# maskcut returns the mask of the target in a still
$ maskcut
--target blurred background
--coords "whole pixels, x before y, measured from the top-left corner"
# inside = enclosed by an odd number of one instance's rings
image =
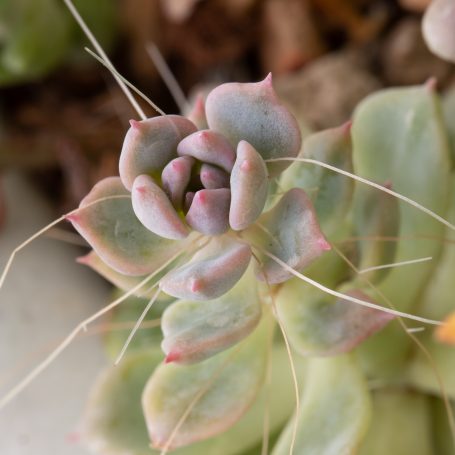
[[[189,100],[198,92],[225,81],[256,81],[273,72],[275,89],[295,113],[304,132],[338,125],[349,119],[354,107],[362,98],[381,87],[420,84],[434,76],[442,93],[455,86],[455,67],[430,53],[421,36],[421,17],[430,0],[74,0],[75,5],[120,72],[149,96],[167,113],[180,112],[147,49],[155,44]],[[61,0],[0,0],[0,264],[2,268],[12,250],[29,235],[62,214],[74,208],[98,179],[117,174],[117,161],[129,119],[138,117],[108,71],[83,50],[89,44]],[[85,251],[82,240],[63,223],[20,254],[0,294],[0,391],[6,391],[80,321],[110,300],[110,286],[73,260]],[[83,454],[77,443],[77,424],[90,384],[105,362],[99,337],[85,335],[40,379],[0,414],[0,454]],[[149,116],[155,115],[148,105],[142,105]]]

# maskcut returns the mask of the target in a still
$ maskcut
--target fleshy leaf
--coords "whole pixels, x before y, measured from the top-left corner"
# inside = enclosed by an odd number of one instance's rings
[[[133,209],[140,222],[148,229],[155,234],[166,239],[173,239],[175,240],[182,239],[188,236],[189,232],[188,228],[181,219],[165,193],[153,180],[150,176],[144,174],[137,177],[134,181],[131,196]]]
[[[379,183],[390,182],[394,191],[409,197],[442,216],[447,212],[450,182],[449,177],[450,167],[448,143],[437,96],[431,85],[384,90],[366,98],[355,110],[352,130],[354,171],[358,175]],[[396,255],[393,262],[399,262],[417,258],[432,257],[436,259],[440,254],[443,245],[440,240],[444,235],[444,226],[426,214],[403,202],[398,202],[400,218]],[[363,365],[369,375],[383,379],[396,374],[397,369],[407,361],[412,341],[398,324],[391,324],[381,332],[368,340],[359,347]],[[422,314],[415,306],[419,303],[424,287],[428,282],[437,262],[433,260],[413,266],[411,279],[409,267],[394,267],[378,285],[379,290],[389,299],[398,310],[416,314]],[[427,236],[424,242],[414,238],[423,235]],[[359,183],[358,188],[365,186]]]
[[[356,193],[353,212],[355,236],[359,237],[359,252],[360,258],[358,268],[360,270],[385,264],[389,264],[394,262],[397,246],[397,242],[390,241],[386,242],[383,240],[389,238],[393,239],[397,237],[399,230],[400,213],[398,201],[395,197],[370,187],[359,187]],[[379,281],[393,269],[382,269],[365,273],[363,276],[371,281]],[[385,185],[387,188],[391,185]]]
[[[185,245],[181,242],[172,242],[157,236],[144,227],[137,218],[133,210],[129,192],[125,188],[118,177],[111,177],[98,182],[87,196],[81,202],[80,207],[88,207],[68,217],[76,229],[87,241],[103,261],[117,272],[127,275],[144,275],[159,267]],[[121,198],[109,199],[86,206],[94,201],[111,196],[126,196]]]
[[[326,359],[311,359],[303,392],[298,419],[298,427],[294,453],[308,455],[337,455],[354,453],[368,427],[370,416],[370,403],[368,390],[362,373],[352,357],[345,355]],[[294,422],[291,420],[280,437],[271,455],[288,455],[289,453]]]
[[[178,301],[171,305],[164,313],[162,319],[162,328],[164,336],[162,348],[166,355],[166,361],[186,364],[204,360],[233,345],[250,334],[259,322],[261,314],[261,306],[254,274],[252,266],[232,289],[217,299],[205,302],[195,301]]]
[[[163,170],[161,177],[163,189],[171,201],[175,208],[179,208],[182,206],[185,190],[190,181],[192,168],[195,159],[185,156],[176,158],[167,164]]]
[[[329,296],[309,285],[297,279],[288,281],[280,290],[276,297],[276,303],[279,316],[286,328],[289,339],[295,350],[303,355],[316,356],[331,356],[350,351],[367,338],[383,328],[394,317],[388,313],[358,305],[354,303]],[[362,292],[357,290],[344,291],[344,294],[364,300],[371,301],[369,297]]]
[[[235,150],[226,138],[222,134],[209,130],[198,131],[188,136],[179,143],[177,149],[179,156],[191,156],[203,162],[216,165],[230,173],[235,160]]]
[[[147,431],[143,415],[138,411],[142,393],[146,379],[150,376],[162,358],[162,354],[158,351],[140,351],[136,353],[130,353],[118,366],[108,369],[97,381],[91,393],[83,423],[83,433],[84,441],[93,453],[108,455],[122,455],[127,453],[137,455],[149,455],[158,452],[152,452],[146,443],[147,439]]]
[[[452,0],[433,0],[429,5],[425,13],[422,23],[423,36],[430,50],[438,56],[444,59],[455,63],[455,2]]]
[[[294,157],[299,153],[301,145],[301,134],[297,123],[295,119],[279,100],[273,88],[271,73],[264,80],[258,83],[229,83],[218,86],[208,94],[206,105],[206,111],[208,123],[210,128],[221,133],[228,138],[235,147],[241,140],[245,140],[257,150],[264,160],[273,158]],[[279,163],[269,163],[267,167],[271,176],[275,176],[289,166],[290,162],[281,162]]]
[[[294,188],[283,195],[277,204],[269,211],[265,213],[259,218],[257,227],[246,232],[247,237],[251,239],[252,245],[258,245],[284,262],[294,269],[299,270],[308,265],[324,252],[330,250],[330,246],[325,239],[319,227],[315,212],[311,202],[302,189]],[[265,273],[268,283],[274,284],[285,281],[293,275],[272,259],[268,257],[263,257],[263,265],[258,275],[259,279],[264,280]]]
[[[359,455],[382,455],[386,454],[419,455],[441,454],[433,451],[432,425],[428,397],[411,391],[401,390],[376,391],[373,395],[373,406],[372,421],[368,432],[358,451]]]
[[[238,242],[229,238],[220,237],[212,239],[209,244],[196,253],[190,262],[166,275],[161,282],[162,290],[168,294],[179,298],[191,300],[209,300],[219,297],[231,289],[243,275],[249,264],[251,257],[251,249],[247,244]]]
[[[224,171],[216,166],[204,163],[201,167],[200,174],[200,179],[202,184],[204,188],[208,189],[229,188],[230,182],[229,175]]]
[[[229,208],[231,196],[231,191],[227,188],[220,188],[218,189],[208,189],[200,190],[195,193],[186,217],[187,223],[194,229],[206,235],[219,235],[225,233],[229,227]]]
[[[452,161],[452,166],[455,166],[455,86],[445,95],[443,102],[443,108],[444,118],[450,142],[450,149]]]
[[[263,210],[266,202],[268,191],[268,178],[266,165],[260,155],[250,144],[245,141],[240,141],[237,148],[237,155],[235,163],[231,173],[230,183],[231,191],[231,200],[229,214],[229,221],[231,228],[238,231],[244,229],[254,222],[259,217]]]
[[[142,121],[131,121],[131,127],[126,134],[121,152],[119,165],[120,177],[125,187],[131,191],[135,179],[140,175],[145,174],[149,174],[156,177],[160,175],[162,170],[168,162],[177,157],[177,145],[183,138],[197,130],[196,126],[186,118],[174,115],[167,115],[165,116],[155,117]]]
[[[140,401],[140,395],[162,354],[152,350],[133,353],[129,352],[118,366],[109,368],[97,381],[91,395],[85,416],[85,441],[93,452],[100,455],[159,455],[159,451],[151,449]],[[263,430],[263,420],[264,412],[269,412],[271,434],[275,434],[290,416],[295,403],[288,357],[284,347],[277,345],[272,349],[271,356],[272,369],[270,389],[264,386],[252,406],[238,422],[226,431],[212,438],[172,451],[176,455],[237,455],[261,443]],[[300,376],[304,371],[304,363],[301,358],[296,358],[295,363]],[[272,392],[280,389],[280,393]]]
[[[345,217],[350,208],[353,194],[354,185],[353,181],[328,169],[310,164],[305,164],[297,162],[285,171],[280,179],[280,188],[284,191],[297,187],[305,190],[313,203],[322,229],[329,236],[334,234],[339,228],[341,222]],[[315,133],[305,138],[303,145],[303,154],[305,158],[318,160],[352,173],[352,146],[350,134],[350,122],[339,127],[330,129]]]
[[[266,367],[266,353],[269,318],[265,318],[255,331],[240,344],[203,362],[194,365],[184,366],[171,363],[160,365],[146,385],[142,399],[143,408],[149,433],[154,447],[163,448],[169,443],[171,449],[209,438],[226,430],[239,420],[254,400],[263,381]],[[188,411],[187,416],[173,436],[174,430],[182,416]]]

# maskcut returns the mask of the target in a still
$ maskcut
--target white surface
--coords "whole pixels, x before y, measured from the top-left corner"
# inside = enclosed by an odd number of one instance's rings
[[[73,261],[82,252],[74,246],[43,237],[37,240],[16,256],[16,260],[0,293],[0,392],[2,396],[49,353],[52,348],[82,320],[107,303],[109,299],[109,287],[92,272]],[[0,412],[0,455],[82,455],[88,453],[75,441],[77,428],[91,383],[106,362],[99,337],[95,335],[84,334],[62,353],[58,360]],[[8,211],[6,226],[0,232],[0,265],[2,269],[12,249],[32,234],[52,220],[51,211],[45,202],[24,179],[16,175],[7,175],[3,182],[6,190]]]

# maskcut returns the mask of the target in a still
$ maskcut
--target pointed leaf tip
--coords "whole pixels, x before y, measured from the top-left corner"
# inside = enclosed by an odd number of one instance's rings
[[[301,137],[299,128],[295,119],[279,100],[272,86],[271,74],[262,81],[257,83],[229,83],[218,86],[207,96],[206,107],[207,119],[210,128],[223,134],[236,147],[241,140],[245,140],[255,148],[264,160],[273,158],[288,157],[295,157],[299,153],[301,145]],[[275,176],[291,164],[288,162],[275,162],[267,165],[270,176]]]

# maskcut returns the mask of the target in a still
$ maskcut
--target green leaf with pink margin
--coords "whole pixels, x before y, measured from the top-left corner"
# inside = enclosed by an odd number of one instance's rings
[[[271,73],[264,80],[258,83],[229,83],[221,85],[212,90],[206,100],[206,111],[207,119],[210,129],[221,133],[228,138],[234,147],[242,140],[247,141],[257,150],[264,160],[273,158],[294,157],[298,155],[301,145],[301,135],[297,122],[293,116],[281,102],[273,89]],[[289,166],[290,162],[268,163],[269,176],[275,176]]]
[[[359,238],[358,242],[359,250],[359,261],[357,268],[361,271],[367,268],[394,263],[397,247],[397,242],[392,240],[398,236],[400,219],[399,205],[397,198],[373,188],[364,186],[357,189],[355,197],[353,215],[354,236]],[[379,282],[394,269],[387,269],[373,270],[362,275],[357,282],[361,283],[365,279],[375,282]],[[383,185],[391,190],[390,185]]]
[[[286,329],[289,340],[295,350],[300,354],[306,356],[333,356],[350,351],[367,338],[383,328],[393,318],[391,314],[332,297],[297,279],[291,279],[280,288],[276,296],[276,304],[279,317]],[[364,292],[350,289],[342,291],[347,295],[368,301],[373,302]]]
[[[177,145],[183,138],[197,130],[196,126],[187,119],[181,116],[173,115],[162,116],[150,118],[142,121],[131,120],[131,127],[126,134],[121,152],[119,166],[120,177],[125,187],[130,191],[136,177],[143,174],[147,174],[158,177],[168,162],[177,157]]]
[[[257,283],[252,265],[232,289],[217,299],[204,302],[196,301],[181,300],[174,303],[166,309],[162,317],[162,328],[164,336],[162,348],[166,355],[166,362],[173,362],[181,364],[189,364],[204,360],[234,345],[250,334],[259,322],[261,315],[261,302],[258,294]]]
[[[268,191],[268,177],[267,168],[262,158],[256,150],[250,144],[245,141],[240,141],[237,148],[237,155],[235,163],[231,173],[230,183],[231,191],[231,200],[229,214],[229,221],[231,228],[238,231],[246,228],[254,222],[261,214],[263,210],[267,199]]]
[[[434,442],[434,431],[437,427],[432,419],[430,404],[430,397],[401,387],[399,388],[391,388],[375,391],[372,395],[372,419],[369,430],[356,453],[360,455],[382,455],[386,454],[401,455],[443,455],[443,452],[435,451]],[[453,454],[453,444],[451,450],[448,454]],[[447,414],[444,419],[447,420]]]
[[[162,265],[180,250],[184,249],[186,244],[182,242],[170,241],[157,236],[145,228],[136,217],[133,210],[130,195],[118,177],[109,177],[98,182],[80,204],[81,210],[67,217],[76,229],[87,241],[98,255],[109,267],[122,274],[135,276],[146,275]],[[115,196],[115,198],[94,202],[100,199],[107,198]]]
[[[231,289],[241,278],[249,265],[251,257],[251,249],[246,243],[240,242],[225,236],[211,238],[209,244],[204,247],[186,264],[168,273],[161,281],[161,287],[164,292],[178,298],[190,300],[211,300],[219,297]]]
[[[280,188],[284,191],[297,187],[305,190],[313,203],[321,226],[326,235],[331,236],[338,231],[341,223],[345,218],[351,206],[354,187],[353,181],[328,169],[311,164],[296,162],[283,173],[280,178]],[[352,146],[350,132],[350,122],[339,127],[326,130],[312,134],[304,139],[302,157],[321,161],[351,173],[353,169],[352,160]]]
[[[131,193],[132,206],[136,216],[143,225],[154,234],[165,239],[178,240],[184,239],[189,235],[190,231],[187,225],[182,220],[166,194],[162,188],[154,182],[153,178],[145,174],[137,177],[134,181]]]
[[[206,189],[200,190],[195,193],[188,211],[185,218],[188,225],[197,231],[208,236],[217,236],[226,232],[229,228],[229,208],[231,197],[231,191],[227,188],[221,188],[217,189]]]
[[[255,399],[264,380],[267,361],[267,338],[269,334],[270,315],[265,317],[253,333],[238,345],[203,362],[187,366],[178,365],[171,363],[160,365],[150,379],[145,388],[142,399],[143,408],[150,437],[155,448],[163,448],[167,446],[172,449],[209,438],[225,431],[242,417]]]
[[[370,398],[365,379],[354,358],[348,355],[343,355],[324,359],[315,358],[310,360],[305,383],[301,399],[294,454],[315,455],[329,455],[354,454],[368,428],[371,410]],[[292,419],[286,427],[273,450],[271,455],[289,455],[294,424]]]
[[[257,223],[243,233],[253,246],[257,246],[274,255],[290,267],[299,271],[308,265],[326,251],[331,249],[320,229],[314,208],[310,200],[303,190],[295,188],[285,193],[274,207],[260,217]],[[270,257],[261,254],[262,265],[258,273],[258,278],[271,284],[281,283],[292,277],[292,273],[287,270]]]

